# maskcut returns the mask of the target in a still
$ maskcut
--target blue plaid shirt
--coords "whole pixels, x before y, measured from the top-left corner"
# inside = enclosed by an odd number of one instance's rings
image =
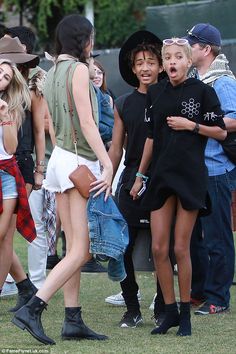
[[[205,160],[208,170],[209,176],[214,176],[224,174],[228,171],[230,171],[236,167],[227,157],[222,148],[221,144],[215,139],[209,138],[207,144],[205,152]],[[221,107],[225,114],[225,117],[236,119],[236,80],[227,76],[223,76],[215,81],[213,86],[221,103]]]

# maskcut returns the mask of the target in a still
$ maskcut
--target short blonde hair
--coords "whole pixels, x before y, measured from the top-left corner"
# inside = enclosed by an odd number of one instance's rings
[[[177,46],[182,47],[188,59],[192,59],[192,49],[188,41],[186,39],[186,43],[184,44],[178,44],[177,41],[182,38],[175,37],[170,38],[175,42],[172,44],[179,45]],[[164,43],[163,44],[161,52],[162,56],[162,61],[164,58],[165,49],[171,45],[168,45]]]
[[[5,64],[10,66],[13,72],[13,76],[7,87],[3,93],[2,97],[8,105],[8,109],[10,117],[13,121],[15,121],[18,127],[21,125],[24,117],[24,112],[26,109],[30,109],[31,105],[31,96],[26,82],[22,75],[14,63],[7,59],[0,59],[0,65]]]

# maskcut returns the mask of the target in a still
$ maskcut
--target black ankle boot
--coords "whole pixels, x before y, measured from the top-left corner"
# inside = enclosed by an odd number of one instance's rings
[[[22,330],[26,329],[29,333],[39,341],[44,344],[49,344],[51,345],[56,343],[53,340],[46,336],[43,329],[41,321],[41,317],[42,311],[46,308],[47,304],[39,298],[34,295],[31,300],[24,306],[17,311],[12,319],[12,323],[19,327]]]
[[[177,335],[180,336],[187,336],[191,335],[191,330],[190,311],[190,302],[180,302],[180,321],[179,330],[177,331]]]
[[[63,340],[78,340],[82,339],[97,340],[103,340],[108,339],[108,337],[104,335],[98,334],[93,331],[85,325],[82,319],[81,314],[81,307],[68,307],[66,308],[65,309],[65,318],[62,329],[61,335]]]
[[[179,314],[177,304],[176,302],[172,304],[165,305],[165,318],[161,325],[157,328],[154,328],[151,332],[151,334],[166,334],[166,333],[171,327],[175,327],[179,325]]]
[[[16,285],[18,289],[18,293],[17,304],[12,308],[8,310],[11,312],[15,312],[17,311],[28,302],[37,291],[38,290],[30,280],[27,274],[27,278],[24,280],[18,283],[16,283]]]

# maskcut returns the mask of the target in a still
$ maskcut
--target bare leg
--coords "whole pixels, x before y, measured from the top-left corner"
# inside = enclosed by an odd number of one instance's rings
[[[171,327],[175,327],[179,325],[179,314],[175,298],[174,287],[173,271],[169,257],[170,239],[171,227],[177,203],[177,200],[175,196],[171,196],[166,201],[162,208],[151,213],[152,246],[154,260],[157,274],[162,291],[165,303],[165,319],[159,327],[152,330],[150,334],[165,334]]]
[[[191,281],[192,271],[190,253],[190,242],[193,229],[195,223],[197,218],[198,210],[189,211],[182,208],[180,201],[178,201],[176,220],[175,231],[175,244],[174,248],[178,270],[178,276],[180,296],[180,300],[183,302],[190,302]]]
[[[16,199],[7,199],[3,201],[3,212],[0,216],[0,289],[1,289],[9,271],[11,264],[12,260],[13,248],[13,243],[14,225],[10,224],[12,219],[14,210],[16,206]]]
[[[176,198],[172,195],[166,202],[162,208],[151,212],[151,219],[152,241],[152,247],[153,257],[157,274],[161,287],[166,304],[172,304],[175,300],[174,288],[173,277],[173,272],[169,256],[170,231],[174,214],[176,207]]]
[[[17,255],[13,249],[13,255],[11,267],[9,272],[14,279],[16,283],[17,283],[27,278],[26,274],[20,261]]]
[[[78,296],[79,282],[78,269],[90,258],[89,251],[89,243],[86,210],[86,200],[80,196],[76,189],[73,188],[64,193],[57,195],[57,199],[59,214],[66,235],[67,247],[67,254],[49,274],[42,288],[37,292],[36,296],[42,299],[43,301],[48,302],[55,292],[60,288],[75,274],[74,282],[70,281],[65,287],[64,293],[66,297],[65,302],[66,306],[71,306],[75,307],[78,306]]]

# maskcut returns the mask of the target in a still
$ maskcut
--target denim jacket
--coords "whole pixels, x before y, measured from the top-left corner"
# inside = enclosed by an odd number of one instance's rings
[[[126,278],[126,274],[123,257],[127,246],[129,242],[128,226],[118,209],[112,197],[110,195],[105,203],[104,198],[104,193],[101,193],[98,197],[94,198],[90,195],[87,206],[87,211],[90,245],[90,253],[97,255],[104,255],[108,257],[108,277],[112,280],[120,282]]]
[[[99,114],[99,131],[104,144],[112,140],[112,132],[114,124],[114,111],[112,107],[111,108],[110,97],[107,93],[102,92],[99,88],[98,88],[94,86],[97,97]]]

